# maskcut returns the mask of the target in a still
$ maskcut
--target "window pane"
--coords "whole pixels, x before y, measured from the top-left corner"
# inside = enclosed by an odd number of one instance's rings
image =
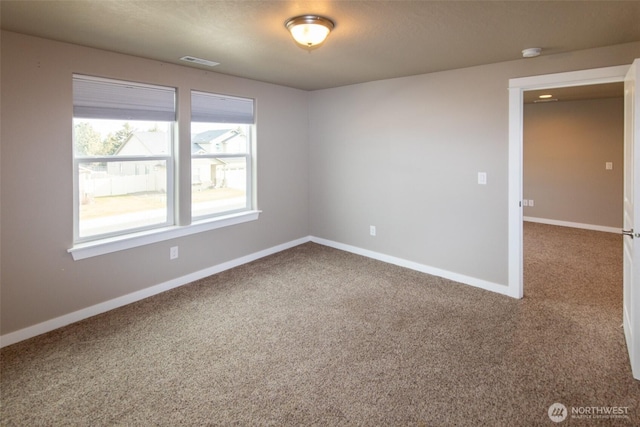
[[[155,160],[153,161],[113,161],[97,163],[87,162],[80,162],[78,166],[79,236],[82,238],[163,224],[167,222],[167,160]]]
[[[192,155],[215,154],[243,154],[248,152],[248,139],[250,128],[248,125],[207,123],[192,123],[191,131]]]
[[[228,158],[192,158],[192,217],[199,217],[218,214],[229,211],[247,209],[247,162],[245,157],[238,157]]]
[[[172,122],[158,122],[123,120],[97,119],[84,119],[74,118],[74,150],[76,156],[136,156],[140,155],[153,156],[161,155],[166,156],[170,155],[172,134],[171,135]]]
[[[191,215],[192,219],[198,219],[251,209],[251,181],[252,152],[254,113],[254,99],[239,98],[216,94],[191,91],[191,116],[192,194]]]

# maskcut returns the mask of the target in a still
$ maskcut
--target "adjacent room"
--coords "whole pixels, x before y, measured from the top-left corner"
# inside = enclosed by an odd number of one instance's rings
[[[2,1],[0,5],[0,224],[0,425],[461,425],[640,424],[640,279],[632,224],[640,209],[633,205],[633,157],[627,149],[640,120],[629,114],[640,98],[630,95],[640,53],[640,2],[260,1]]]
[[[623,225],[623,200],[624,84],[619,83],[547,89],[526,92],[525,97],[523,141],[523,213],[525,221],[544,223],[609,232],[619,232]]]

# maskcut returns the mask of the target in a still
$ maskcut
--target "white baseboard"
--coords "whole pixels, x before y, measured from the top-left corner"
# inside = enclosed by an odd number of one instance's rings
[[[233,268],[310,241],[310,237],[304,237],[226,262],[156,285],[82,309],[23,329],[0,336],[0,348],[31,338],[88,318],[144,299],[226,270]]]
[[[312,236],[310,241],[320,244],[349,252],[410,269],[475,287],[516,298],[519,297],[507,285],[503,285],[468,276],[429,266],[415,262],[360,248]]]
[[[523,221],[553,225],[560,226],[583,229],[613,233],[617,234],[621,234],[621,229],[619,228],[604,226],[563,221],[556,220],[543,218],[524,216]]]
[[[507,286],[417,263],[399,258],[345,244],[340,243],[312,236],[307,236],[220,264],[156,285],[116,298],[13,332],[0,336],[0,348],[34,337],[88,318],[144,299],[226,270],[251,262],[264,257],[311,241],[326,246],[418,271],[482,289],[517,298],[511,289]]]

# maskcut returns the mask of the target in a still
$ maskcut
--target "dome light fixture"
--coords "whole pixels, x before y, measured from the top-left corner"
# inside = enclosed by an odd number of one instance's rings
[[[290,32],[296,42],[306,47],[311,48],[320,44],[323,43],[326,38],[335,25],[333,21],[325,17],[314,15],[301,15],[289,19],[285,22],[285,26]]]

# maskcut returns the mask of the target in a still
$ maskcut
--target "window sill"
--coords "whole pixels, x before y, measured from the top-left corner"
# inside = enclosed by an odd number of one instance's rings
[[[253,210],[194,222],[187,226],[174,226],[121,236],[76,245],[68,250],[75,261],[150,244],[220,228],[251,221],[257,220],[261,211]]]

